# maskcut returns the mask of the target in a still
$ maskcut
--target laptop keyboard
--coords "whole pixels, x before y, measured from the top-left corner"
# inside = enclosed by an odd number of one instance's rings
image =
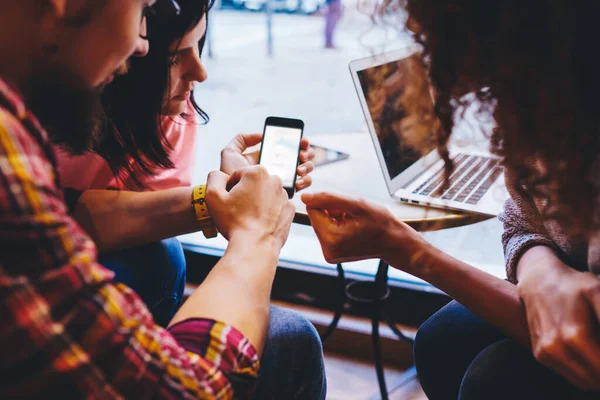
[[[450,177],[447,190],[441,191],[444,178],[444,171],[443,167],[438,170],[429,178],[413,191],[413,194],[417,194],[461,202],[474,205],[478,203],[499,176],[504,171],[497,160],[489,157],[473,155],[460,154],[456,157],[454,171]]]

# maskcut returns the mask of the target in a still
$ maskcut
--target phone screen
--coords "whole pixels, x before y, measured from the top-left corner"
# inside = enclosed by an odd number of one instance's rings
[[[279,176],[283,182],[283,186],[287,188],[293,188],[297,172],[297,167],[299,152],[300,141],[302,137],[302,129],[296,128],[277,126],[265,125],[264,135],[261,152],[260,164],[264,166],[270,174]]]

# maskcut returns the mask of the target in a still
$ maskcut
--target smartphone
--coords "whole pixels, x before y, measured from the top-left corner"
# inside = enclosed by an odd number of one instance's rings
[[[282,179],[284,188],[288,194],[289,199],[293,197],[295,190],[300,149],[300,143],[303,136],[304,122],[297,119],[274,117],[268,117],[265,122],[263,133],[263,137],[259,159],[259,164],[264,166],[271,175],[277,175]]]

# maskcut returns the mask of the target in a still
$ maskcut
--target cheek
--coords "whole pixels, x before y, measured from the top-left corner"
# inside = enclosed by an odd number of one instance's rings
[[[117,69],[124,64],[129,57],[134,53],[140,34],[140,25],[138,19],[139,17],[134,9],[129,11],[118,14],[111,13],[113,24],[105,24],[102,30],[96,35],[95,40],[89,41],[84,45],[88,48],[93,48],[91,56],[87,58],[87,63],[91,72],[93,69],[100,70],[96,79],[102,81],[112,74]]]
[[[166,89],[165,96],[166,99],[170,99],[175,94],[179,81],[178,67],[177,66],[173,66],[170,68],[168,85]]]
[[[165,95],[167,98],[171,98],[174,96],[181,94],[183,89],[182,85],[183,77],[182,78],[183,71],[183,67],[181,63],[180,65],[172,66],[170,72],[169,77],[169,81],[167,89]]]

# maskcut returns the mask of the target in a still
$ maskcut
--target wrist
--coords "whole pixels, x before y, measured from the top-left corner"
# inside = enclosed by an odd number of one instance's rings
[[[545,281],[556,282],[560,281],[560,276],[574,271],[570,267],[563,263],[557,256],[552,249],[545,246],[536,246],[527,250],[521,257],[517,265],[517,281],[520,286],[531,283],[538,285]]]
[[[204,184],[193,187],[192,192],[191,206],[194,211],[198,225],[206,238],[212,238],[217,236],[217,230],[214,224],[208,205],[206,201],[207,185]]]
[[[255,260],[259,260],[261,264],[276,266],[278,261],[282,245],[275,237],[264,235],[260,235],[255,232],[246,230],[236,230],[230,234],[228,247],[226,252],[230,254],[232,257],[244,259],[244,262]]]
[[[398,221],[394,219],[390,219],[387,223],[384,229],[382,241],[383,245],[383,258],[386,262],[391,263],[387,260],[393,259],[395,254],[398,250],[399,244],[402,239],[399,237],[402,229]]]
[[[431,259],[434,255],[433,250],[436,250],[428,243],[414,230],[402,222],[395,219],[392,219],[386,228],[383,241],[384,245],[383,259],[390,265],[415,275],[420,276],[426,273],[425,269],[431,264]]]

